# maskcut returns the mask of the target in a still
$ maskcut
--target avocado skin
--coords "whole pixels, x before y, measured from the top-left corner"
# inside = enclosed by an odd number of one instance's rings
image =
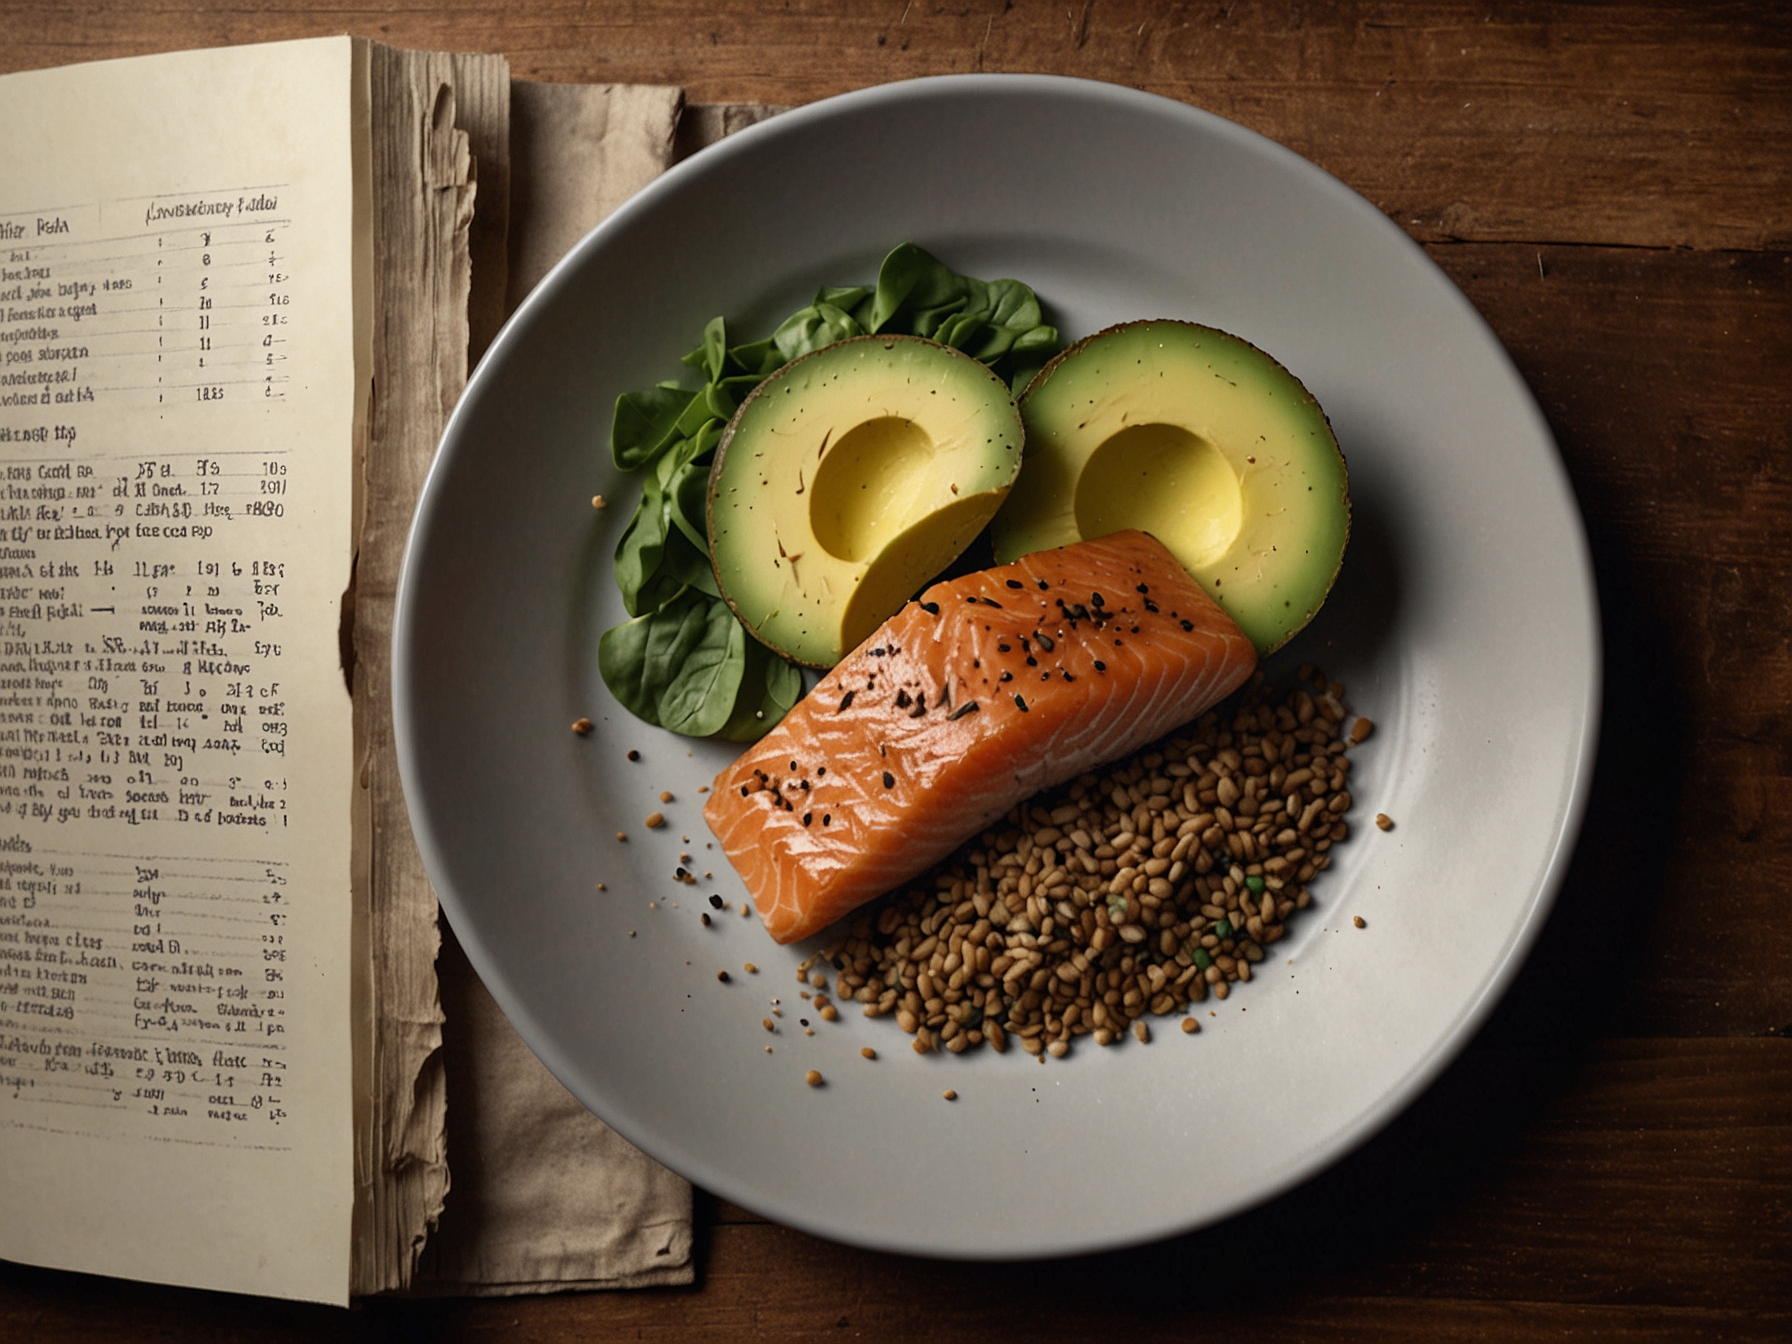
[[[808,666],[829,668],[971,544],[1000,506],[1020,470],[1023,429],[1008,387],[984,365],[957,349],[917,336],[883,334],[849,338],[797,359],[760,383],[738,408],[718,445],[706,502],[712,564],[721,594],[751,634],[784,657]],[[877,517],[869,539],[854,534],[854,489],[871,485],[913,497]],[[853,395],[831,415],[823,379],[838,384],[842,375],[853,382]],[[895,454],[865,452],[865,434],[882,428]],[[803,432],[774,433],[800,407]],[[847,506],[830,512],[820,507],[828,501]],[[818,517],[832,549],[818,535]],[[915,384],[917,369],[932,380]]]
[[[1283,646],[1315,616],[1339,573],[1351,526],[1345,459],[1323,408],[1294,374],[1251,342],[1215,328],[1175,319],[1146,319],[1105,328],[1062,351],[1030,381],[1019,402],[1028,438],[1022,478],[991,526],[997,562],[1132,525],[1158,532],[1192,574],[1252,639],[1262,658]],[[1083,470],[1124,426],[1136,432],[1150,423],[1184,431],[1218,453],[1207,465],[1223,460],[1237,479],[1237,536],[1227,550],[1195,557],[1171,535],[1117,505],[1085,536],[1092,490]],[[1273,453],[1248,451],[1271,436],[1283,455],[1279,472],[1255,460]],[[1140,512],[1162,512],[1162,490],[1142,489],[1138,495]],[[1265,505],[1295,521],[1276,530]],[[1093,389],[1083,375],[1098,375]],[[1261,406],[1244,405],[1254,394]]]

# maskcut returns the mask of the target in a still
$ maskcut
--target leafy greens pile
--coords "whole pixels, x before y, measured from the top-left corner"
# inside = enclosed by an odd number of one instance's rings
[[[753,639],[720,595],[710,558],[705,498],[715,450],[738,405],[759,383],[790,361],[852,336],[883,333],[916,334],[962,350],[990,367],[1018,393],[1060,346],[1057,330],[1044,323],[1034,291],[1016,280],[982,281],[957,274],[913,244],[901,244],[883,260],[875,287],[823,287],[811,304],[791,315],[766,339],[730,348],[721,316],[707,323],[702,344],[682,359],[707,380],[696,392],[670,381],[617,398],[610,447],[619,470],[644,470],[642,497],[615,551],[614,574],[630,619],[599,638],[599,671],[616,699],[638,718],[682,734],[752,741],[773,726],[803,693],[800,670]]]

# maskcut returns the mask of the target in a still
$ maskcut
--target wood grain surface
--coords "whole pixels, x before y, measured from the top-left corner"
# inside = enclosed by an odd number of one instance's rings
[[[965,1266],[839,1248],[702,1198],[696,1288],[499,1301],[370,1302],[344,1313],[0,1265],[0,1339],[1069,1340],[1101,1337],[1386,1340],[1792,1339],[1792,179],[1792,16],[1773,4],[1174,3],[1002,0],[704,0],[462,0],[361,10],[350,0],[89,3],[84,0],[9,0],[0,71],[185,47],[351,31],[410,46],[503,52],[518,78],[682,84],[692,101],[798,103],[888,79],[973,70],[1042,71],[1109,80],[1176,97],[1269,134],[1341,177],[1421,241],[1503,339],[1554,428],[1588,525],[1607,639],[1603,736],[1586,830],[1555,913],[1516,985],[1470,1049],[1404,1117],[1334,1169],[1263,1208],[1196,1235],[1121,1253],[1046,1264]]]

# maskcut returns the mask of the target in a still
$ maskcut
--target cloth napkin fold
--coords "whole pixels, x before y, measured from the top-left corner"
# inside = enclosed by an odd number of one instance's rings
[[[440,1223],[425,1251],[413,1291],[426,1294],[504,1295],[689,1283],[693,1280],[691,1190],[686,1182],[625,1142],[574,1099],[524,1045],[445,928],[438,970],[445,1025],[448,1160],[452,1182]],[[682,109],[682,94],[673,87],[512,83],[508,306],[512,309],[590,228],[679,157],[765,115],[754,107]]]

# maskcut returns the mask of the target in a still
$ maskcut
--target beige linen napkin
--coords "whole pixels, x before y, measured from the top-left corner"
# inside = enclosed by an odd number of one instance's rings
[[[448,1160],[453,1179],[440,1224],[426,1249],[415,1287],[419,1293],[501,1295],[692,1282],[691,1190],[687,1183],[626,1143],[568,1094],[520,1040],[445,929],[439,969],[446,1055]],[[688,108],[681,124],[681,94],[673,88],[512,83],[508,303],[512,309],[546,272],[596,223],[680,156],[766,115],[764,108]]]

